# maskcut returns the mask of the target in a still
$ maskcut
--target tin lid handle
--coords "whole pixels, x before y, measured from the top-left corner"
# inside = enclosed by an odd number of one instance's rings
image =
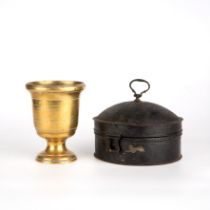
[[[137,100],[141,98],[143,94],[147,92],[150,88],[150,83],[147,81],[143,79],[136,79],[132,80],[129,84],[129,86],[131,90],[134,94],[134,96],[136,99]],[[142,91],[140,94],[136,93],[136,92],[132,86],[132,84],[135,82],[143,82],[147,84],[147,86],[148,86],[146,90]]]

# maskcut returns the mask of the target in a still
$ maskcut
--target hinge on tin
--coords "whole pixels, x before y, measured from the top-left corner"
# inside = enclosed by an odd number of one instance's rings
[[[145,152],[145,148],[142,146],[137,146],[129,145],[128,149],[124,152],[129,153],[134,153],[138,152],[142,153]]]
[[[123,137],[121,136],[119,138],[113,137],[109,137],[107,142],[106,140],[106,151],[111,152],[116,152],[120,153],[122,150],[121,145],[121,141]]]

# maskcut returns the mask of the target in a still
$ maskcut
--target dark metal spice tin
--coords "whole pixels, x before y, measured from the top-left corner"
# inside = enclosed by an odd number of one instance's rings
[[[105,161],[119,164],[132,165],[153,165],[169,163],[179,160],[181,157],[181,146],[182,124],[182,119],[169,110],[159,105],[153,103],[141,101],[140,99],[143,93],[147,92],[150,88],[150,84],[146,81],[141,79],[132,80],[129,85],[136,98],[134,101],[124,102],[110,107],[94,118],[95,124],[95,157]],[[147,90],[146,90],[139,94],[138,95],[132,87],[133,82],[145,82],[148,86]]]

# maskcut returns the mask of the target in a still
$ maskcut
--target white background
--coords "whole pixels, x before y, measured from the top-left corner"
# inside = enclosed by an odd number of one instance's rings
[[[0,103],[0,210],[59,209],[134,209],[188,210],[210,210],[210,99],[210,1],[206,0],[168,0],[138,1],[130,0],[58,0],[0,0],[0,91],[1,96]],[[162,104],[184,118],[183,127],[182,149],[183,159],[177,163],[161,166],[141,167],[123,166],[106,163],[93,158],[94,148],[93,117],[109,106],[122,101],[133,100],[133,95],[128,87],[129,81],[135,78],[145,78],[151,83],[151,89],[142,99]],[[71,164],[61,165],[45,165],[35,162],[34,158],[45,146],[45,141],[38,137],[33,126],[30,94],[25,89],[24,84],[29,81],[46,79],[80,80],[85,82],[87,86],[81,96],[79,127],[74,137],[68,141],[68,146],[78,155],[78,161]]]

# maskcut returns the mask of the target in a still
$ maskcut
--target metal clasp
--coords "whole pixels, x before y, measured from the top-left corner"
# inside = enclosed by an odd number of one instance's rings
[[[121,135],[119,138],[113,137],[108,137],[108,140],[106,142],[106,151],[111,152],[116,152],[120,153],[122,151],[121,142],[121,141],[123,137]]]

